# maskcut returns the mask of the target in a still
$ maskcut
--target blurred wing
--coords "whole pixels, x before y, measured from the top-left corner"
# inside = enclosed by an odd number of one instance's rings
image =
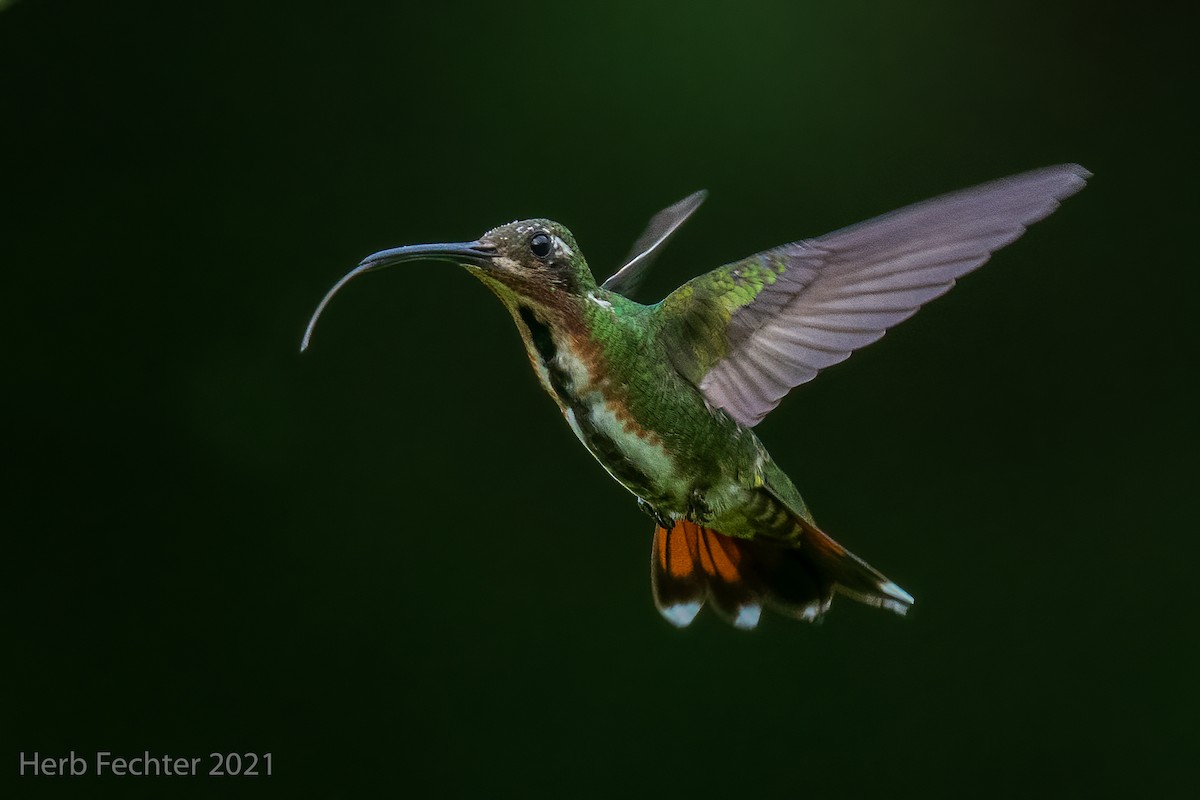
[[[674,233],[698,208],[707,196],[707,192],[701,189],[655,215],[648,224],[646,229],[635,243],[624,265],[602,284],[602,288],[628,296],[637,286],[644,274],[645,269],[651,264],[660,249]]]
[[[1079,165],[1060,165],[1017,175],[925,201],[815,239],[784,245],[697,277],[670,295],[661,306],[668,346],[678,369],[698,386],[709,403],[747,427],[757,424],[792,388],[813,379],[821,369],[845,360],[853,351],[879,339],[891,327],[913,315],[923,304],[948,291],[959,277],[981,266],[993,252],[1018,238],[1028,226],[1052,213],[1062,200],[1081,190],[1090,174]]]

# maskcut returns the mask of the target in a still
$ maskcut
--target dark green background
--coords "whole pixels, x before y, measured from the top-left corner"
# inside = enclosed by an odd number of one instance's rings
[[[5,780],[15,779],[17,753],[272,751],[272,779],[15,780],[19,795],[148,792],[157,796],[459,794],[839,797],[1176,793],[1196,784],[1197,628],[1194,553],[1195,186],[1191,22],[1135,4],[1114,15],[1089,3],[557,4],[113,3],[21,0],[0,14],[6,495]],[[759,429],[827,529],[918,597],[907,620],[842,601],[819,628],[771,617],[751,636],[704,616],[681,632],[656,615],[648,591],[649,522],[572,437],[534,380],[505,311],[467,275],[445,265],[417,265],[356,282],[331,307],[308,355],[296,353],[304,322],[325,289],[363,255],[389,245],[470,238],[515,217],[550,216],[571,226],[599,274],[613,269],[652,212],[702,186],[712,198],[667,254],[648,289],[658,296],[697,272],[781,242],[821,233],[920,198],[1063,160],[1094,170],[1091,187],[910,323],[790,397]]]

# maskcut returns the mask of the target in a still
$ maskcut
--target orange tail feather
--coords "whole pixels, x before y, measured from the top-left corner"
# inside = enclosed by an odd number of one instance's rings
[[[656,606],[667,620],[679,628],[688,625],[708,601],[721,617],[740,629],[756,628],[763,606],[802,620],[817,620],[828,610],[835,590],[859,601],[905,613],[913,598],[814,526],[800,520],[801,535],[793,542],[731,538],[690,521],[680,519],[669,529],[656,527],[652,555],[652,585]]]

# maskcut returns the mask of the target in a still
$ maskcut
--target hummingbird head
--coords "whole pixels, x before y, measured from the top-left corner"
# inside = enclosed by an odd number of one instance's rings
[[[495,228],[480,238],[480,243],[494,249],[494,255],[485,263],[464,263],[465,267],[504,300],[529,301],[551,303],[565,295],[581,296],[596,288],[596,283],[578,245],[569,230],[561,224],[546,219],[534,219],[515,222]]]
[[[572,297],[579,297],[596,288],[595,280],[573,236],[567,228],[550,220],[533,219],[514,222],[493,229],[476,241],[403,246],[378,252],[367,257],[335,284],[321,301],[309,322],[301,344],[301,351],[307,349],[317,320],[335,294],[348,282],[361,274],[412,261],[446,261],[459,264],[484,283],[507,305],[514,308],[523,302],[531,302],[540,306],[558,306]]]

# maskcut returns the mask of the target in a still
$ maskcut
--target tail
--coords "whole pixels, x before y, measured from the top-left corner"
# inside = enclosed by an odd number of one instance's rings
[[[904,614],[915,601],[909,594],[811,524],[797,518],[798,536],[791,541],[731,538],[687,520],[678,520],[670,530],[659,527],[655,530],[651,569],[652,585],[656,606],[665,618],[678,628],[688,626],[707,600],[718,614],[736,627],[749,630],[757,626],[763,606],[800,620],[817,621],[829,608],[835,591],[858,601]]]

